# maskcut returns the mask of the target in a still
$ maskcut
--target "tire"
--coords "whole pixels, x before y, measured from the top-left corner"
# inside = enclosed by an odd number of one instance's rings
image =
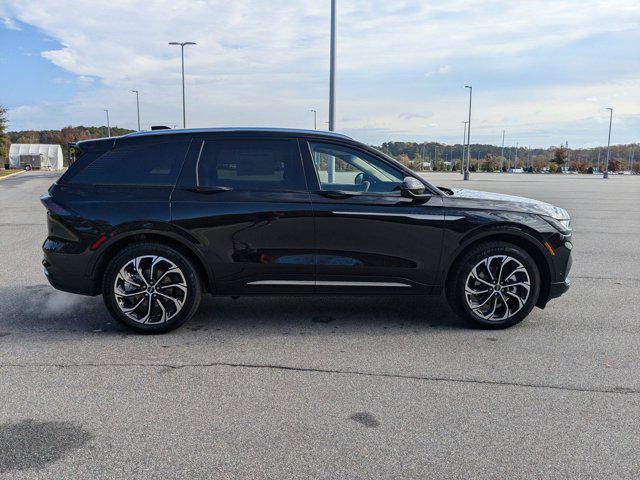
[[[501,329],[510,327],[522,321],[533,309],[539,296],[541,279],[539,270],[533,258],[519,246],[504,241],[492,241],[479,244],[463,254],[455,263],[451,271],[446,289],[447,301],[456,314],[474,326],[487,329]]]
[[[162,334],[176,329],[193,316],[200,304],[202,293],[202,283],[197,270],[190,259],[177,249],[160,243],[137,243],[124,248],[108,264],[103,277],[102,291],[105,304],[113,318],[136,332],[146,334]]]

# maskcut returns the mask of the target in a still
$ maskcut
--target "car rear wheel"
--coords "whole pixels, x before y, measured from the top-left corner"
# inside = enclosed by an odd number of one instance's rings
[[[194,315],[199,305],[202,293],[201,280],[196,269],[188,257],[173,247],[156,243],[139,243],[125,248],[114,257],[107,266],[103,279],[103,299],[109,311],[114,318],[136,332],[153,334],[169,332],[177,328]]]
[[[495,329],[506,328],[519,323],[531,312],[537,301],[540,289],[540,273],[534,260],[522,247],[506,242],[495,241],[480,244],[464,254],[455,265],[450,276],[446,291],[449,304],[458,315],[476,326]]]

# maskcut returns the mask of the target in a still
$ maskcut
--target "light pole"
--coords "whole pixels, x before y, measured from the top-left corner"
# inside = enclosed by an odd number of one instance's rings
[[[518,154],[518,147],[519,143],[517,142],[516,141],[515,153],[514,164],[514,168],[517,168]]]
[[[504,159],[504,147],[505,135],[505,131],[503,128],[502,137],[501,158],[500,163],[500,171],[502,172],[503,165]]]
[[[610,118],[608,138],[607,153],[605,161],[605,165],[604,169],[603,178],[606,179],[610,176],[608,171],[610,158],[610,141],[611,137],[612,119],[613,108],[611,107],[606,107],[606,109],[610,111]]]
[[[336,0],[331,0],[330,40],[330,81],[329,104],[329,131],[335,131],[335,81],[336,53]]]
[[[184,65],[184,47],[188,45],[196,45],[196,42],[169,42],[169,45],[176,45],[181,47],[181,53],[182,75],[182,86],[183,108],[183,128],[186,128],[186,117],[185,94],[185,88]]]
[[[130,90],[131,93],[135,93],[136,97],[137,113],[137,117],[138,131],[141,131],[140,120],[139,98],[139,91],[137,90]]]
[[[465,180],[469,180],[470,151],[470,142],[471,120],[472,93],[473,86],[468,85],[464,87],[469,89],[469,110],[467,134],[467,161],[463,179]]]
[[[465,156],[466,152],[466,140],[467,126],[468,122],[463,120],[464,128],[463,142],[462,147],[463,145],[462,153],[460,169],[460,173],[464,175]]]
[[[314,130],[317,130],[317,111],[315,109],[311,109],[310,112],[313,112],[314,116]]]
[[[108,133],[108,137],[111,137],[110,125],[109,118],[109,111],[108,109],[104,109],[104,112],[106,112],[107,125]]]

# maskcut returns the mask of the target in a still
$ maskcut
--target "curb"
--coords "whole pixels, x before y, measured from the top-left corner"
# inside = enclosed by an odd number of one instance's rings
[[[26,172],[23,170],[21,170],[14,173],[4,176],[0,177],[0,181],[4,180],[23,173]]]

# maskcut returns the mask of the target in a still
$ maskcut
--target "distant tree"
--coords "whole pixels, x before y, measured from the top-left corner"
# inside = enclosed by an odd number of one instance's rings
[[[638,174],[640,174],[640,162],[634,162],[632,166],[632,169],[633,173]]]
[[[396,157],[397,160],[401,163],[406,166],[409,166],[411,162],[407,154],[403,153]]]
[[[554,152],[554,156],[553,160],[556,164],[558,166],[562,166],[565,164],[567,157],[567,150],[565,147],[561,146],[557,148],[556,148]]]
[[[499,165],[498,164],[498,159],[494,157],[489,153],[487,153],[482,161],[480,165],[480,170],[486,172],[492,172],[498,169]]]
[[[616,172],[622,170],[622,162],[616,158],[611,158],[609,161],[609,166],[608,170],[611,172]]]

